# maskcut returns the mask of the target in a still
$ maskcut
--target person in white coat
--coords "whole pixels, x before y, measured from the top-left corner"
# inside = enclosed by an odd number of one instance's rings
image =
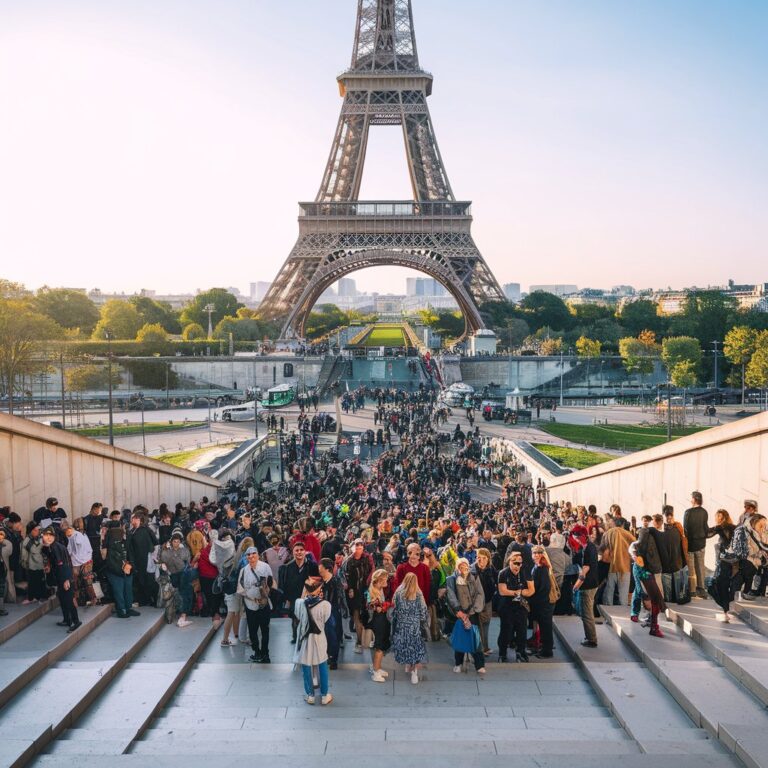
[[[301,665],[302,669],[305,694],[305,700],[311,705],[315,703],[312,667],[317,665],[322,705],[330,704],[333,698],[329,691],[329,676],[327,642],[325,631],[325,625],[331,614],[331,604],[323,598],[323,581],[313,576],[305,582],[304,595],[295,602],[294,615],[298,621],[297,638],[294,654],[294,662]]]

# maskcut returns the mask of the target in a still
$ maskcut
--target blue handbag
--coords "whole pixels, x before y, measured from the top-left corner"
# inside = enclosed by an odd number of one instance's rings
[[[480,643],[479,630],[477,626],[471,625],[469,629],[465,628],[462,621],[458,620],[455,624],[451,636],[451,646],[455,652],[472,654],[475,653]]]
[[[572,602],[574,611],[577,615],[581,615],[582,601],[582,596],[580,590],[574,590],[573,593]]]

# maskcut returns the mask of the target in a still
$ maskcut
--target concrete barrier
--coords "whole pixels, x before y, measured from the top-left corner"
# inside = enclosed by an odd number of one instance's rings
[[[172,505],[179,501],[187,502],[206,495],[215,499],[219,485],[217,480],[87,438],[17,417],[0,414],[0,506],[9,505],[26,522],[48,497],[55,496],[70,518],[87,514],[93,501],[99,501],[111,508],[126,508],[141,503],[152,509],[164,501]]]
[[[664,502],[674,506],[678,520],[682,520],[683,511],[690,506],[690,495],[692,490],[701,490],[713,526],[715,513],[720,507],[728,510],[735,523],[742,512],[744,498],[757,499],[763,514],[768,511],[768,413],[762,413],[733,423],[714,428],[584,470],[549,480],[547,484],[551,500],[568,500],[576,504],[597,504],[600,512],[607,512],[611,503],[619,503],[626,518],[659,512]],[[714,567],[714,539],[710,539],[707,566]]]

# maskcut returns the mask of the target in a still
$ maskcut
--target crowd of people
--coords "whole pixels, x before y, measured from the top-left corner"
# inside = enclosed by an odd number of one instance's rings
[[[417,685],[433,643],[450,643],[456,673],[473,666],[479,676],[487,675],[487,662],[525,663],[554,656],[553,615],[577,613],[582,617],[585,647],[597,647],[596,604],[629,605],[631,620],[645,624],[653,636],[664,636],[657,619],[668,601],[714,598],[726,622],[736,590],[746,599],[766,591],[768,543],[764,519],[751,499],[735,524],[726,510],[718,510],[712,528],[700,493],[694,491],[680,522],[670,505],[657,514],[626,518],[617,504],[605,511],[548,500],[542,489],[530,487],[520,467],[493,452],[492,444],[476,430],[449,429],[449,414],[429,389],[412,392],[379,389],[351,393],[348,407],[363,408],[370,401],[376,423],[399,440],[387,439],[375,461],[335,460],[333,454],[302,450],[303,438],[288,442],[287,477],[281,488],[232,488],[219,500],[108,511],[95,502],[86,515],[71,520],[51,497],[23,531],[19,515],[7,510],[0,528],[0,582],[6,601],[15,602],[17,581],[26,583],[25,602],[48,599],[55,590],[62,608],[62,626],[73,632],[80,624],[77,607],[111,600],[120,619],[131,619],[142,606],[159,608],[182,630],[200,616],[222,627],[220,646],[249,643],[251,663],[270,664],[270,622],[290,619],[294,662],[301,667],[307,703],[331,703],[330,681],[347,641],[354,655],[368,654],[370,681],[381,684],[389,675],[382,662],[389,653]],[[480,467],[504,484],[497,498],[488,503],[472,496]],[[705,578],[704,548],[711,537],[717,537],[718,564],[712,579]],[[499,619],[496,638],[489,632],[494,615]]]

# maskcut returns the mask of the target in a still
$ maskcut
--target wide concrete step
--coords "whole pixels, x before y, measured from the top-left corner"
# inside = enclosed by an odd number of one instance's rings
[[[3,711],[2,727],[13,733],[22,734],[33,744],[33,751],[21,744],[7,752],[1,764],[17,768],[26,765],[35,752],[45,748],[49,742],[66,728],[71,726],[105,689],[119,672],[160,628],[163,621],[161,611],[145,610],[142,615],[129,620],[111,619],[104,621],[54,665],[50,666],[13,698]]]
[[[749,690],[764,706],[768,707],[768,637],[756,632],[750,625],[738,620],[725,623],[717,621],[716,616],[722,612],[708,600],[707,603],[691,603],[683,606],[673,605],[668,607],[667,614],[677,625],[685,635],[691,638],[706,654],[733,675],[735,679]]]
[[[201,623],[181,631],[175,626],[163,626],[157,634],[116,677],[109,687],[77,721],[77,727],[67,729],[45,750],[52,754],[85,754],[118,755],[127,751],[131,743],[142,735],[157,714],[163,709],[210,640],[214,633],[211,623]]]
[[[577,617],[556,617],[555,630],[561,642],[587,677],[598,696],[631,738],[635,739],[643,752],[723,754],[725,749],[706,731],[696,725],[662,685],[615,634],[601,631],[598,648],[585,648],[580,645],[583,635],[582,621]]]
[[[569,742],[551,741],[553,753],[528,755],[524,752],[493,752],[486,749],[481,752],[462,752],[462,767],[467,768],[528,768],[581,768],[617,768],[616,753],[586,754],[574,750]],[[154,768],[217,768],[244,768],[244,755],[234,753],[222,744],[214,762],[209,755],[185,755],[181,757],[154,752],[151,757],[145,754],[132,754],[113,757],[106,764],[103,756],[82,756],[77,758],[77,768]],[[355,742],[346,753],[336,753],[323,758],[323,762],[330,760],[334,768],[380,768],[391,761],[386,759],[386,754],[397,754],[397,768],[446,768],[446,757],[428,752],[435,742],[429,741],[420,745],[408,744],[404,753],[396,752],[374,753]],[[729,755],[675,755],[673,761],[662,762],[657,754],[623,753],[621,757],[621,768],[735,768],[738,764]],[[35,763],[35,768],[71,768],[71,760],[58,755],[43,755]],[[297,768],[296,755],[301,753],[269,755],[269,768]],[[251,749],[249,754],[251,758],[265,753]]]
[[[760,598],[753,601],[746,601],[738,600],[731,604],[731,611],[737,614],[741,620],[748,624],[759,633],[768,637],[768,599],[764,598]]]
[[[111,610],[110,605],[79,609],[79,614],[82,625],[76,632],[68,633],[66,628],[55,626],[61,619],[61,612],[53,612],[43,604],[30,611],[25,611],[14,624],[8,627],[9,632],[15,626],[18,630],[0,646],[0,707],[3,707],[47,668],[62,658],[109,617]]]
[[[630,621],[625,608],[620,606],[600,606],[609,623],[607,628],[617,633],[627,645],[654,675],[695,723],[717,738],[725,748],[734,753],[751,768],[768,768],[768,714],[760,702],[725,670],[710,659],[675,625],[669,622],[663,622],[664,639],[649,636],[648,630]]]
[[[8,615],[0,618],[0,645],[6,642],[42,616],[47,613],[58,608],[58,600],[54,598],[40,603],[32,603],[25,605],[18,604],[14,605],[5,605]]]

